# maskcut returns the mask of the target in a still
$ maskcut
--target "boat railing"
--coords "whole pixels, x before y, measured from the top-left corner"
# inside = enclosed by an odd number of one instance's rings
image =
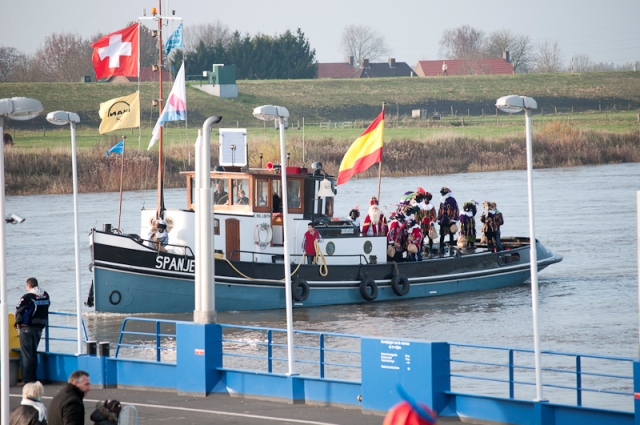
[[[629,358],[550,351],[541,351],[543,398],[557,404],[565,404],[583,407],[602,408],[633,411],[634,394],[633,389],[633,362],[637,359]],[[505,397],[511,399],[535,399],[536,393],[534,350],[492,346],[481,346],[468,344],[450,343],[450,361],[451,391],[458,393],[471,393],[487,396]]]
[[[294,332],[296,344],[294,348],[295,369],[297,374],[321,378],[329,378],[359,382],[361,378],[360,336],[352,335],[298,330]],[[287,335],[285,329],[220,324],[223,333],[222,340],[223,369],[286,374],[288,365],[287,352]],[[169,363],[176,363],[176,325],[179,321],[130,317],[124,319],[115,351],[115,357]]]
[[[53,350],[57,352],[75,352],[77,345],[77,326],[76,319],[77,315],[73,313],[50,311],[48,323],[44,330],[45,351],[49,352]],[[84,320],[81,321],[83,342],[88,341],[88,336]],[[69,349],[70,344],[74,344],[72,350]]]
[[[263,256],[270,257],[272,263],[282,263],[284,260],[284,254],[278,254],[271,252],[261,252],[242,250],[235,250],[231,252],[230,258],[234,258],[234,254],[247,254],[252,256],[252,262],[261,262],[257,260]],[[348,257],[353,258],[355,257],[359,258],[360,264],[370,264],[366,256],[362,254],[335,254],[330,256],[332,258],[346,258]],[[305,255],[290,253],[289,255],[294,263],[298,264],[301,262],[306,265]]]

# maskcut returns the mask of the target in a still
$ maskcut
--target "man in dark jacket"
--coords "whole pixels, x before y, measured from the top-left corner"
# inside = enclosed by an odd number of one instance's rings
[[[38,286],[37,278],[31,277],[26,280],[27,293],[23,295],[16,307],[15,318],[16,322],[15,325],[18,330],[21,352],[23,379],[23,383],[37,382],[36,374],[38,365],[38,360],[37,349],[41,338],[42,332],[48,321],[48,311],[50,303],[49,295]]]
[[[91,385],[88,372],[78,370],[71,374],[65,387],[58,392],[51,401],[48,408],[48,425],[84,425],[85,415],[85,411],[83,401],[84,396],[90,391]]]

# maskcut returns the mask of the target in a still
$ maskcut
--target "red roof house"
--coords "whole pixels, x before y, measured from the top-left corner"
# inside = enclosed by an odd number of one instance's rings
[[[441,60],[419,61],[415,69],[415,73],[419,76],[423,77],[432,76],[470,75],[493,74],[514,74],[513,64],[502,58],[496,58],[494,59],[454,60]]]
[[[350,78],[357,71],[353,66],[346,62],[339,63],[317,63],[317,79],[336,78]]]

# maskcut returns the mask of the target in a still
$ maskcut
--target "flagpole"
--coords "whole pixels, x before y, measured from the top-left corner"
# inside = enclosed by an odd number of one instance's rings
[[[162,114],[163,106],[163,81],[162,77],[163,63],[162,27],[162,17],[161,0],[158,0],[158,39],[159,61],[159,90],[158,109],[159,115]],[[159,145],[158,163],[158,196],[157,217],[161,216],[163,204],[163,129],[162,126],[159,130],[159,137],[158,141]]]
[[[379,203],[380,203],[381,183],[381,171],[382,161],[382,157],[381,155],[381,159],[378,164],[379,164],[378,171],[378,189],[377,198]],[[384,118],[384,114],[385,110],[386,102],[382,102],[382,106],[383,120]],[[384,145],[384,123],[383,121],[382,134],[382,141]]]
[[[120,200],[119,204],[118,225],[118,232],[121,232],[120,224],[121,222],[122,199],[123,197],[123,184],[124,168],[124,164],[125,144],[126,136],[123,136],[122,141],[123,145],[122,154],[121,176],[120,183]]]

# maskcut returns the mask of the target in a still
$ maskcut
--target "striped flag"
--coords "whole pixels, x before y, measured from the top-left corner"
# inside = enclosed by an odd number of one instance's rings
[[[384,109],[379,115],[359,137],[353,143],[344,156],[340,166],[337,182],[338,185],[346,183],[352,177],[357,174],[366,170],[374,164],[382,161],[382,155],[384,140]]]
[[[124,139],[110,149],[107,151],[106,156],[108,157],[110,153],[116,153],[122,155],[124,150],[125,139],[124,141]]]
[[[182,121],[186,120],[187,111],[186,110],[186,91],[185,78],[184,61],[175,79],[175,81],[164,108],[153,130],[153,133],[148,148],[148,150],[155,145],[156,141],[159,139],[161,128],[164,127],[164,123],[170,121]]]
[[[182,22],[178,27],[173,33],[167,40],[165,44],[165,56],[168,56],[172,49],[177,48],[183,48],[183,27]]]

